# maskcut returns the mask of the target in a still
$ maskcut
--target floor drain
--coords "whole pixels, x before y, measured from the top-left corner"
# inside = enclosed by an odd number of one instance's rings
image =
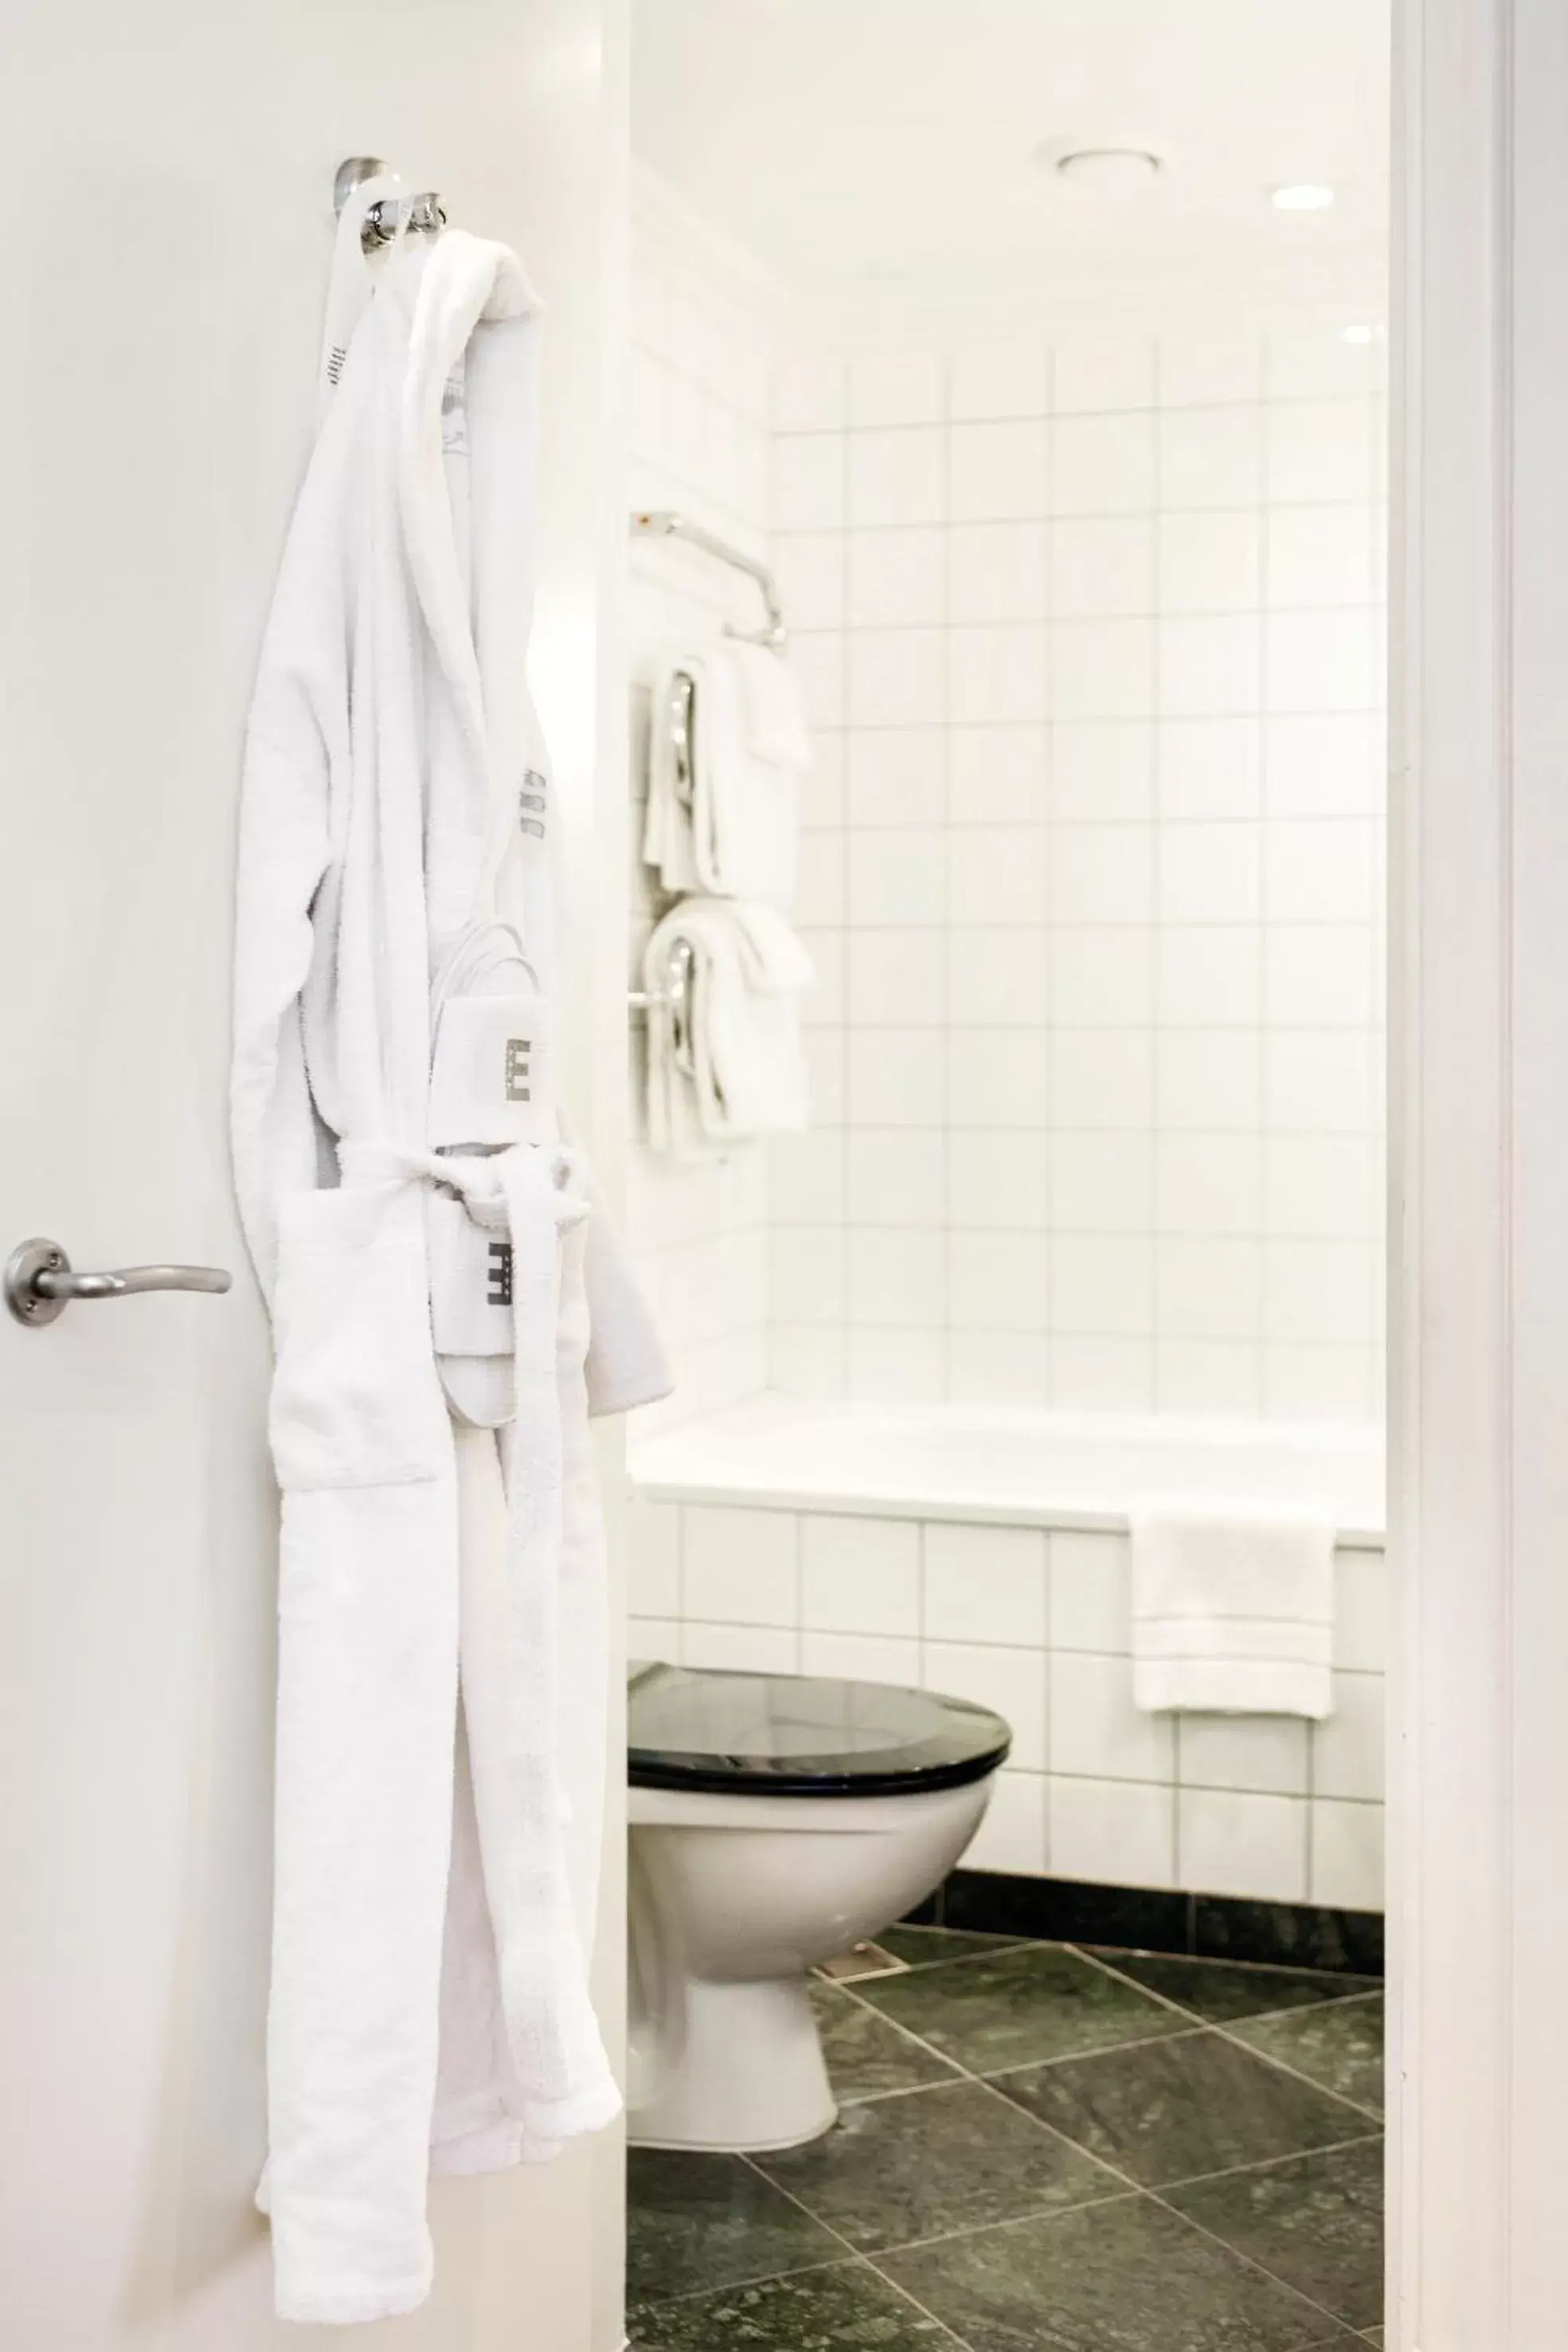
[[[850,1950],[821,1964],[811,1972],[818,1977],[831,1982],[842,1983],[906,1972],[909,1965],[873,1942],[867,1941],[855,1944]]]

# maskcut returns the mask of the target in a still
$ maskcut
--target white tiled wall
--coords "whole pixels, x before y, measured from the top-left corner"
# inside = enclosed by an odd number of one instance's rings
[[[1287,1718],[1145,1716],[1132,1706],[1126,1542],[1121,1536],[638,1499],[633,1512],[632,1654],[704,1665],[817,1673],[921,1685],[991,1706],[1013,1726],[1016,1745],[967,1863],[1005,1872],[1370,1909],[1382,1906],[1383,1555],[1349,1549],[1339,1553],[1334,1715],[1321,1726]]]
[[[1180,335],[784,360],[773,385],[772,547],[821,750],[800,914],[824,982],[813,1010],[817,1129],[770,1153],[773,1385],[801,1391],[1280,1418],[1375,1419],[1380,1402],[1383,480],[1380,350],[1319,331],[1241,334],[1206,326]],[[1242,1808],[1228,1831],[1242,1846],[1268,1816]],[[1194,1840],[1219,1818],[1199,1804]]]
[[[633,340],[628,361],[632,465],[628,506],[674,508],[757,555],[766,553],[768,491],[768,383],[773,345],[766,304],[676,233],[642,222],[633,239]],[[637,1144],[633,1150],[628,1192],[628,1231],[640,1277],[660,1320],[677,1377],[677,1394],[646,1419],[701,1412],[766,1386],[768,1307],[765,1160],[758,1150],[695,1167],[672,1165]],[[639,988],[643,946],[663,905],[640,858],[651,667],[661,647],[713,637],[728,615],[756,620],[745,599],[756,593],[706,558],[670,542],[634,545],[632,583],[633,861],[629,978]],[[641,1029],[632,1027],[632,1080],[640,1128],[643,1085]]]

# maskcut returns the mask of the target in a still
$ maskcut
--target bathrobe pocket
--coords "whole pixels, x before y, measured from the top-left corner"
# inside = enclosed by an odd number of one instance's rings
[[[273,1318],[277,1361],[269,1410],[269,1432],[278,1483],[286,1490],[375,1486],[431,1480],[450,1466],[452,1437],[432,1350],[421,1187],[398,1182],[294,1193],[282,1202]]]

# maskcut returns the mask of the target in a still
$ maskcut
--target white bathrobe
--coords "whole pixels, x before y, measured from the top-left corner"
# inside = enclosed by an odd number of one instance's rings
[[[601,1816],[606,1657],[601,1548],[586,1419],[664,1392],[659,1348],[591,1210],[580,1157],[561,1140],[552,1088],[551,788],[522,668],[529,622],[538,306],[510,252],[455,232],[361,259],[358,226],[374,183],[344,213],[329,313],[321,427],[286,550],[251,715],[241,829],[232,1108],[236,1191],[277,1341],[269,1428],[282,1500],[277,1848],[267,2179],[280,2316],[299,2322],[368,2320],[413,2309],[431,2286],[428,2172],[495,2168],[605,2123],[619,2103],[588,1995],[585,1956]],[[432,1091],[433,1042],[446,1078]]]

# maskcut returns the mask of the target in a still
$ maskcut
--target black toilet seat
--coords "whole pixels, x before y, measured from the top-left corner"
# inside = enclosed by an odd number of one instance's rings
[[[651,1664],[632,1666],[629,1680],[629,1779],[632,1787],[775,1795],[866,1797],[953,1789],[982,1780],[1003,1762],[1011,1746],[1011,1729],[999,1717],[966,1700],[893,1685],[805,1676],[744,1673]]]

